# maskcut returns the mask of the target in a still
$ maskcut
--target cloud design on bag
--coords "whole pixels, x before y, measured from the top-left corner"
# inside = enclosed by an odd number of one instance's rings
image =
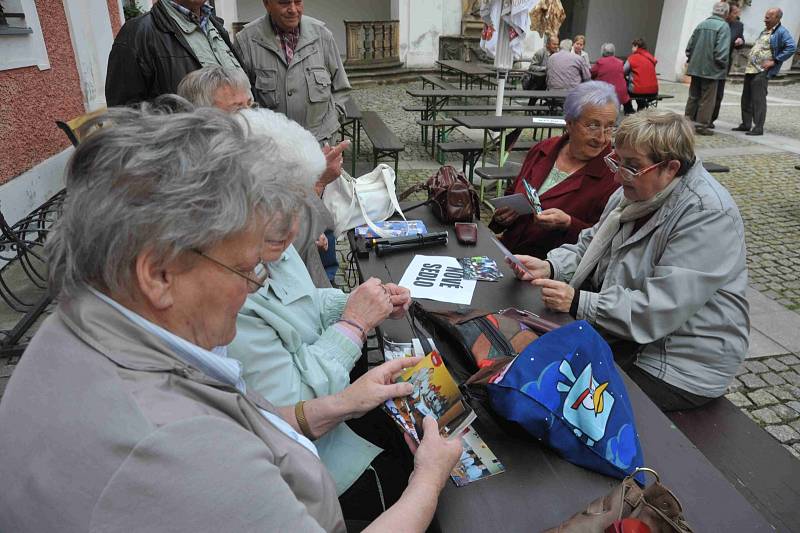
[[[626,471],[630,468],[637,455],[637,441],[632,424],[623,424],[620,428],[616,436],[609,438],[606,448],[605,458],[613,464]]]
[[[537,380],[529,382],[524,385],[520,388],[522,392],[535,399],[553,413],[560,407],[561,401],[560,395],[555,392],[556,387],[560,374],[558,367],[559,361],[554,361],[545,367],[540,374]]]

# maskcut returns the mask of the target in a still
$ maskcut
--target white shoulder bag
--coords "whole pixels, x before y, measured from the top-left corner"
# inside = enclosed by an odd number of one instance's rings
[[[396,212],[405,220],[397,199],[395,189],[395,174],[393,169],[385,164],[380,164],[370,172],[357,178],[352,177],[344,171],[335,181],[326,186],[322,199],[325,206],[330,212],[334,221],[334,231],[337,237],[349,230],[361,225],[366,224],[377,234],[383,237],[388,236],[374,224],[375,222],[386,220]]]

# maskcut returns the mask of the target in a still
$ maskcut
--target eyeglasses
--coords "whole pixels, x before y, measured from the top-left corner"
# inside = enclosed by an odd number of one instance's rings
[[[227,270],[248,281],[248,288],[249,292],[255,292],[260,288],[264,288],[267,279],[269,275],[268,269],[260,258],[258,262],[249,275],[227,265],[207,255],[199,249],[193,249],[192,251],[211,262]]]
[[[631,182],[636,178],[665,163],[667,161],[661,161],[640,170],[634,168],[626,165],[621,164],[621,162],[613,157],[616,154],[610,153],[604,157],[604,160],[609,169],[615,174],[619,173],[622,179],[627,182]]]
[[[600,123],[593,122],[586,124],[579,122],[580,125],[585,129],[593,136],[597,136],[601,134],[605,136],[612,137],[616,131],[617,128],[615,126],[603,127]]]

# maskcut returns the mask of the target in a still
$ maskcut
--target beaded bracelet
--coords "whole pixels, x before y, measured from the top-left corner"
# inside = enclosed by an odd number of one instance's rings
[[[363,327],[356,322],[352,320],[342,318],[338,321],[347,324],[357,329],[360,333],[362,341],[366,341],[367,337],[366,332]]]

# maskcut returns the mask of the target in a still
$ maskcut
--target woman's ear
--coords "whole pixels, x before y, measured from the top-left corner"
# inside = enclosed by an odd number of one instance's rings
[[[677,160],[670,160],[664,168],[670,173],[670,177],[675,177],[680,170],[681,166],[681,162]]]
[[[152,249],[147,249],[136,258],[135,269],[136,280],[142,295],[148,305],[158,310],[164,310],[174,305],[174,286],[176,279],[174,271],[155,258]]]

